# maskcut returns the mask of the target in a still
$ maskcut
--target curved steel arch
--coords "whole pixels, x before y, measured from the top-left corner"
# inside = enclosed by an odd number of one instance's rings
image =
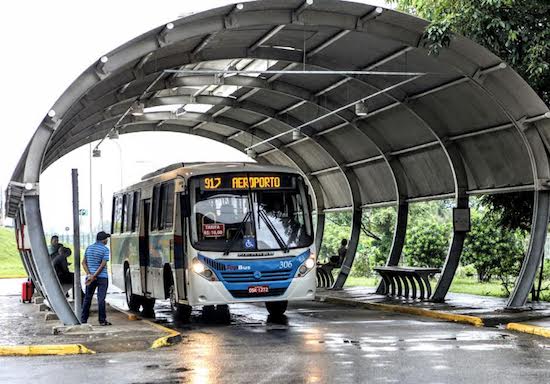
[[[335,162],[345,176],[352,198],[353,209],[351,238],[347,254],[335,286],[341,289],[343,285],[351,267],[360,236],[361,214],[361,205],[360,194],[355,174],[352,170],[342,170],[345,162],[342,156],[337,154],[336,148],[329,149],[330,144],[322,137],[311,141],[319,146],[332,158],[339,157]],[[241,76],[232,76],[225,81],[224,85],[235,85],[263,89],[284,94],[306,102],[310,102],[325,110],[329,111],[328,102],[324,106],[313,102],[315,96],[308,91],[292,85],[278,81],[270,83],[266,80]],[[286,119],[295,121],[292,125],[278,118],[280,111],[270,110],[267,106],[246,101],[242,102],[235,100],[216,103],[216,96],[197,96],[195,100],[210,104],[216,104],[228,106],[235,108],[243,108],[277,121],[290,127],[300,126],[303,122],[291,116]],[[406,186],[402,170],[399,163],[387,161],[394,180],[397,196],[400,201],[406,194]],[[197,86],[212,85],[213,78],[209,76],[188,76],[175,79],[173,83],[169,84],[170,89],[174,86]],[[376,147],[386,161],[386,153],[381,149],[377,143],[381,143],[384,139],[372,140],[370,135],[364,130],[360,129],[354,124],[341,114],[335,114],[363,135]],[[396,231],[394,244],[403,246],[404,238],[404,231]],[[315,136],[316,132],[311,130],[301,129],[306,137]],[[108,118],[115,120],[120,116],[112,115]],[[394,175],[397,169],[401,171],[399,176]],[[126,102],[133,103],[133,95]],[[78,136],[72,136],[71,139],[78,140]],[[59,142],[57,146],[62,146],[64,142]],[[85,132],[87,127],[83,127],[81,131]],[[155,97],[150,100],[154,104]],[[387,152],[390,148],[386,143]],[[398,252],[393,250],[392,255]],[[211,120],[215,123],[219,120]],[[399,205],[403,205],[402,200]],[[256,104],[261,108],[255,107]],[[353,187],[352,183],[357,184]],[[401,224],[402,220],[397,222]]]
[[[361,208],[360,194],[355,174],[352,171],[344,170],[342,166],[345,162],[343,158],[333,146],[321,137],[321,140],[312,141],[325,152],[343,172],[349,187],[352,203],[355,208],[352,220],[355,225],[352,229],[350,244],[348,249],[353,255],[358,244],[361,215]],[[236,108],[245,109],[265,117],[269,117],[274,120],[277,120],[279,123],[290,127],[295,126],[299,126],[302,122],[293,118],[286,119],[295,121],[293,124],[277,119],[277,112],[264,105],[250,102],[233,102],[231,107]],[[249,131],[248,127],[242,126],[243,122],[236,120],[237,124],[228,122],[232,119],[221,118],[203,117],[192,113],[188,113],[182,116],[182,120],[191,119],[196,115],[196,120],[202,122],[210,122],[218,124],[230,126],[241,131]],[[166,113],[157,113],[157,121],[164,121],[172,116]],[[318,219],[318,229],[322,230],[324,223],[324,216],[320,216],[321,220]],[[155,119],[155,114],[148,114],[146,118]],[[111,116],[110,120],[116,120],[121,116]],[[309,137],[305,129],[302,133]],[[266,133],[264,139],[271,137]],[[320,248],[320,239],[316,245]],[[211,96],[209,101],[216,101]],[[71,138],[78,140],[78,137],[72,136]],[[87,133],[84,127],[82,132]],[[258,127],[253,129],[258,132]],[[62,142],[57,146],[63,146]],[[212,115],[203,114],[207,117]],[[201,83],[199,85],[208,85]],[[70,144],[67,148],[71,148]]]
[[[364,25],[368,22],[366,13],[373,10],[366,6],[354,5],[354,14],[343,11],[339,13],[329,13],[330,3],[323,5],[323,9],[315,9],[315,4],[308,8],[306,3],[298,9],[294,9],[286,3],[266,0],[261,9],[255,8],[254,3],[247,3],[243,12],[236,9],[224,8],[223,12],[212,11],[205,16],[198,14],[173,24],[174,29],[162,27],[131,41],[108,55],[107,62],[101,60],[82,74],[53,106],[54,118],[45,117],[30,143],[33,150],[24,155],[24,171],[17,171],[13,179],[18,182],[38,183],[43,161],[43,156],[53,131],[60,126],[53,136],[52,145],[67,128],[73,129],[60,119],[70,119],[80,111],[75,100],[79,100],[85,106],[87,101],[82,96],[87,92],[96,92],[100,87],[95,87],[98,83],[116,85],[117,80],[113,73],[127,71],[127,65],[139,60],[140,70],[152,64],[146,60],[158,49],[189,38],[198,39],[193,53],[186,58],[190,63],[213,54],[205,48],[215,34],[234,29],[241,30],[258,26],[277,32],[282,24],[301,24],[307,26],[326,26],[353,31],[364,31]],[[503,101],[493,95],[505,115],[512,121],[526,146],[532,171],[536,191],[535,198],[534,226],[529,251],[516,288],[520,293],[514,292],[514,297],[521,298],[536,268],[536,263],[548,216],[548,193],[545,184],[548,174],[548,161],[540,135],[526,123],[518,122]],[[390,12],[391,18],[369,25],[368,33],[377,37],[382,37],[410,46],[416,46],[423,25],[413,18]],[[487,52],[463,46],[458,47],[470,56],[459,62],[460,73],[470,73],[467,69],[480,56],[487,62],[492,62]],[[36,217],[39,207],[33,211],[36,191],[28,190],[23,197],[23,208],[36,225],[36,230],[42,230],[41,223]],[[242,49],[244,56],[249,56],[251,51],[256,55],[273,58],[273,54],[259,46],[266,41],[262,38],[252,45]],[[35,240],[32,245],[34,258],[37,262],[43,259],[44,247]],[[528,109],[549,116],[548,109],[539,106]],[[532,98],[533,91],[522,87],[522,96]],[[46,282],[53,294],[52,301],[58,301],[51,282]],[[278,3],[278,8],[265,12],[270,3]],[[217,48],[218,53],[223,55],[226,46]],[[456,182],[457,169],[452,167],[453,176]],[[164,63],[164,58],[159,57],[155,64]],[[358,16],[358,9],[364,9],[363,16]],[[135,70],[134,77],[139,78],[139,70]],[[444,124],[448,116],[440,115]],[[460,154],[457,150],[454,156],[458,161]],[[459,79],[469,81],[470,75]],[[517,181],[509,180],[511,185],[517,185]],[[297,60],[301,61],[300,53],[296,53]],[[38,232],[34,231],[32,237],[38,237]],[[512,298],[513,304],[517,304],[518,300]],[[455,184],[457,195],[460,188]],[[507,91],[502,87],[497,92]],[[522,103],[521,108],[528,110]],[[525,112],[530,117],[532,112]],[[449,62],[441,61],[448,66]],[[521,133],[524,126],[527,130]],[[344,32],[336,35],[343,36]]]

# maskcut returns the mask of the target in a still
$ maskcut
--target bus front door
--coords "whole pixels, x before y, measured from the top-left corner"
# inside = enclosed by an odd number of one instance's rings
[[[142,229],[140,232],[140,242],[139,246],[141,278],[141,283],[143,291],[143,294],[150,294],[149,289],[147,285],[147,270],[150,264],[149,244],[150,224],[150,217],[151,199],[146,199],[142,201],[143,206],[142,208],[143,216],[141,221]]]

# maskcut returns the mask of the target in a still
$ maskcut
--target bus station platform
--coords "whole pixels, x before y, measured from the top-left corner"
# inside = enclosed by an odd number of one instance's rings
[[[329,289],[318,289],[316,297],[318,301],[362,307],[368,309],[383,310],[422,316],[479,326],[495,327],[500,326],[504,327],[511,323],[525,323],[547,327],[550,333],[550,303],[543,302],[530,304],[522,310],[505,310],[506,299],[496,297],[480,296],[467,294],[449,293],[446,300],[442,303],[394,298],[383,295],[375,294],[375,287],[350,287],[339,290]]]
[[[168,345],[170,340],[174,339],[174,331],[148,320],[142,320],[134,315],[124,312],[108,302],[107,307],[107,318],[113,324],[109,326],[99,326],[97,316],[97,304],[94,299],[90,313],[89,324],[65,327],[48,308],[46,304],[21,303],[19,291],[23,280],[17,279],[0,280],[0,356],[19,355],[56,355],[138,351],[160,346]]]

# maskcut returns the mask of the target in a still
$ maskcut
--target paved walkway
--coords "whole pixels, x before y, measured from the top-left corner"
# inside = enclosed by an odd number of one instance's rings
[[[99,326],[97,316],[97,305],[93,304],[89,321],[91,328],[77,328],[61,334],[54,334],[53,330],[64,325],[58,320],[45,320],[47,311],[40,311],[39,305],[20,302],[21,281],[14,279],[4,280],[0,279],[0,346],[56,345],[63,344],[82,344],[96,352],[136,351],[148,349],[158,339],[166,334],[164,330],[158,328],[147,322],[129,319],[128,315],[108,305],[108,319],[114,325],[106,327]]]
[[[435,303],[427,301],[417,301],[391,298],[383,295],[376,295],[374,287],[352,287],[339,290],[317,290],[317,296],[320,301],[333,299],[349,303],[380,304],[397,305],[447,313],[451,314],[473,316],[480,318],[486,326],[495,326],[501,324],[506,324],[512,322],[530,322],[542,319],[546,319],[550,318],[550,303],[538,303],[530,304],[533,310],[517,311],[507,311],[503,309],[506,304],[506,300],[502,298],[464,294],[449,293],[446,302],[442,303]]]

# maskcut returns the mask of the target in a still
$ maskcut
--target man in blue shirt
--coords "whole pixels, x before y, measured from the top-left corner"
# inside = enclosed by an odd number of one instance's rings
[[[86,280],[86,289],[84,301],[82,306],[81,323],[87,323],[92,299],[97,287],[98,292],[97,296],[98,300],[99,320],[99,324],[103,326],[111,325],[106,318],[106,306],[105,301],[108,285],[108,276],[106,264],[109,260],[109,249],[106,245],[110,235],[102,231],[97,234],[95,243],[87,247],[82,263],[83,268],[87,275]]]

